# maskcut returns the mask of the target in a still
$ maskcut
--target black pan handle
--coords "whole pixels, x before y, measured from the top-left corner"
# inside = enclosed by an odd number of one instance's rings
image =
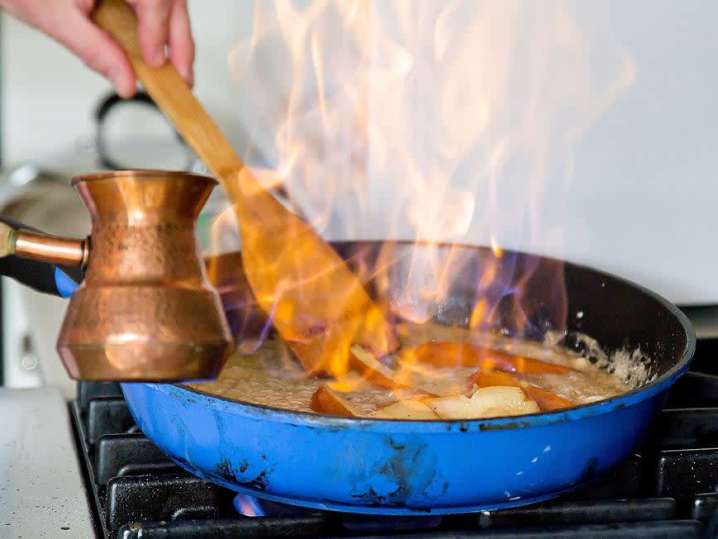
[[[129,168],[137,168],[118,162],[112,158],[108,145],[105,132],[106,128],[105,124],[109,113],[119,107],[129,104],[139,104],[151,109],[156,109],[159,113],[159,108],[148,93],[144,92],[138,92],[133,96],[129,98],[122,98],[114,92],[110,92],[99,104],[95,112],[96,133],[95,140],[95,145],[98,159],[100,166],[113,170],[121,170]],[[185,142],[176,130],[174,130],[174,135],[182,146],[186,148]],[[188,152],[188,159],[187,168],[191,167],[192,157]]]
[[[0,274],[11,278],[37,291],[62,297],[69,297],[82,280],[83,276],[82,269],[74,267],[67,267],[49,263],[20,258],[14,255],[0,258]],[[35,232],[40,231],[17,222],[0,216],[0,221],[16,229],[22,229]]]

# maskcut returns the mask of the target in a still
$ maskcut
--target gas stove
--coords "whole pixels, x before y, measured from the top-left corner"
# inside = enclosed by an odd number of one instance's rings
[[[238,537],[393,536],[398,534],[417,537],[585,537],[713,537],[718,535],[718,353],[718,340],[700,340],[692,370],[675,386],[657,424],[643,446],[606,477],[557,500],[530,507],[441,517],[373,517],[302,509],[268,502],[233,492],[189,475],[167,458],[161,451],[136,428],[117,384],[80,382],[76,399],[70,403],[70,413],[97,535],[101,537],[126,539]]]

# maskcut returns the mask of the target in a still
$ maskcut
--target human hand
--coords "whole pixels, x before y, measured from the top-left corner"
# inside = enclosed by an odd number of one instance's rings
[[[0,0],[0,6],[19,19],[37,28],[60,42],[82,59],[87,66],[109,79],[121,97],[130,97],[135,93],[136,85],[135,75],[127,56],[118,44],[105,32],[94,24],[90,17],[97,0]],[[191,85],[193,81],[194,44],[185,0],[127,0],[137,14],[140,45],[145,62],[150,66],[159,67],[166,61],[167,55],[184,79]]]

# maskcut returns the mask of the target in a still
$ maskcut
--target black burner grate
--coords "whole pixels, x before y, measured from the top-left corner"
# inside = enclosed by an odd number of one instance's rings
[[[299,509],[258,502],[264,512],[275,516],[245,517],[235,509],[235,495],[231,491],[191,476],[167,459],[135,426],[117,384],[80,382],[77,400],[71,403],[71,412],[93,498],[98,534],[102,537],[128,539],[166,539],[238,537],[383,537],[400,535],[414,537],[483,537],[555,538],[568,537],[642,538],[664,537],[699,538],[718,537],[718,375],[690,372],[675,387],[652,435],[641,450],[600,481],[561,499],[531,507],[456,516],[420,518],[380,518]]]

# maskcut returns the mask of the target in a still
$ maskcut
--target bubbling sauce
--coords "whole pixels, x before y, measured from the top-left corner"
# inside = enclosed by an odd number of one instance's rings
[[[440,368],[427,365],[395,366],[402,369],[402,379],[408,382],[409,388],[391,390],[379,387],[353,373],[338,381],[309,376],[293,358],[287,346],[278,338],[270,338],[254,353],[242,353],[238,350],[232,355],[216,381],[190,385],[190,387],[203,393],[227,399],[294,411],[311,412],[310,403],[313,394],[321,386],[327,384],[348,401],[360,416],[369,416],[378,410],[402,400],[428,393],[438,396],[452,396],[466,391],[467,380],[477,371],[476,367],[453,366]],[[560,346],[488,335],[469,334],[465,329],[431,324],[417,325],[404,324],[398,328],[403,348],[414,346],[431,341],[467,342],[568,367],[573,370],[565,374],[524,375],[523,379],[528,383],[550,391],[578,405],[605,399],[633,389],[635,384],[607,371],[588,360]]]

